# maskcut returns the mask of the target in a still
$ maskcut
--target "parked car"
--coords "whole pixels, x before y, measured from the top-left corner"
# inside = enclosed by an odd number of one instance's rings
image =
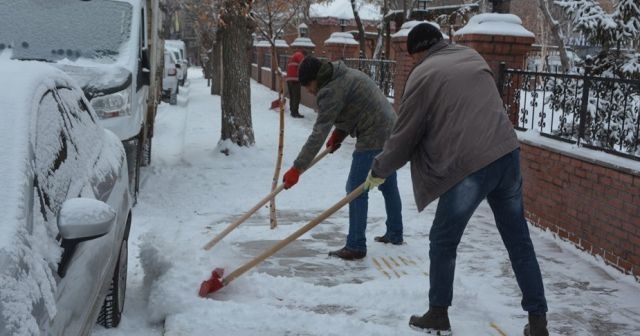
[[[108,327],[117,327],[123,310],[127,278],[128,238],[131,222],[132,199],[129,191],[127,161],[123,145],[117,136],[97,123],[98,117],[81,90],[70,76],[47,63],[6,60],[0,60],[0,185],[3,194],[0,209],[0,335],[89,335],[96,322]]]
[[[160,27],[158,0],[97,0],[81,1],[74,0],[56,1],[54,7],[51,2],[38,0],[22,0],[19,5],[12,1],[0,1],[0,53],[6,53],[12,59],[45,61],[55,64],[77,81],[100,118],[100,123],[115,133],[124,144],[129,164],[131,190],[136,197],[140,179],[140,167],[150,162],[154,118],[161,88],[160,81],[161,72],[156,68],[163,65],[160,61],[162,50],[155,47],[161,44],[158,35]]]
[[[177,76],[179,64],[175,57],[171,51],[165,48],[164,59],[163,86],[163,90],[162,95],[164,99],[168,100],[171,105],[177,104],[177,95],[179,91],[178,78]]]

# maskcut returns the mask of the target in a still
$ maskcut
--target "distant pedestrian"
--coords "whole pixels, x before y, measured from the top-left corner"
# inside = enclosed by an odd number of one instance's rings
[[[299,50],[291,56],[287,65],[287,74],[286,79],[288,91],[290,99],[290,112],[292,117],[297,118],[303,118],[304,116],[299,113],[299,108],[301,97],[301,86],[299,81],[298,74],[299,65],[307,54],[305,50]]]
[[[430,232],[430,268],[429,311],[422,316],[412,316],[408,322],[412,328],[449,336],[451,330],[447,310],[452,302],[456,251],[467,224],[480,202],[486,198],[492,209],[498,230],[507,249],[513,270],[523,296],[521,303],[528,316],[529,323],[525,327],[524,335],[547,336],[546,303],[541,273],[524,215],[518,139],[508,118],[488,64],[475,50],[459,45],[446,43],[437,27],[427,23],[420,23],[411,30],[407,39],[407,50],[416,63],[408,78],[394,129],[382,152],[376,157],[364,188],[372,188],[410,161],[414,193],[419,212],[438,197],[438,204]]]
[[[364,182],[374,157],[380,152],[385,141],[391,132],[396,116],[392,106],[373,80],[361,71],[349,68],[342,61],[332,62],[321,61],[313,56],[307,56],[300,65],[299,80],[310,94],[315,95],[318,108],[317,118],[312,131],[291,168],[284,175],[284,186],[288,189],[297,183],[301,171],[305,170],[319,151],[334,125],[335,128],[325,145],[333,151],[337,150],[348,134],[357,138],[356,147],[352,155],[351,169],[348,176],[346,188],[348,194]],[[349,203],[349,230],[345,247],[328,254],[347,260],[361,259],[366,256],[367,249],[365,233],[367,225],[368,193],[364,193]],[[379,188],[383,194],[387,216],[385,234],[374,238],[376,242],[398,244],[403,244],[403,228],[401,210],[401,201],[395,172],[392,172]]]

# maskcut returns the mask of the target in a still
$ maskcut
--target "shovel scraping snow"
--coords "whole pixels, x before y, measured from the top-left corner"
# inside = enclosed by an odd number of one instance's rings
[[[261,200],[258,203],[242,216],[232,223],[226,228],[221,233],[206,244],[203,248],[206,250],[210,249],[232,231],[241,224],[245,221],[253,214],[264,205],[272,199],[280,192],[284,189],[284,184],[280,184],[279,186]],[[316,156],[309,166],[303,173],[308,170],[316,163],[326,156],[330,152],[331,148],[328,148]]]
[[[331,207],[323,212],[308,223],[287,237],[280,241],[264,252],[237,269],[222,279],[224,270],[220,268],[216,268],[212,273],[212,277],[202,283],[199,292],[200,297],[204,297],[211,293],[215,292],[229,284],[232,281],[274,254],[305,233],[316,226],[345,205],[349,203],[363,193],[364,189],[364,183],[350,193]]]

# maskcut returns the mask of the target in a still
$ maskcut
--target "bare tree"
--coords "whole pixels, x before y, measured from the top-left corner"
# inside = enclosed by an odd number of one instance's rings
[[[279,79],[280,87],[278,91],[279,108],[279,138],[276,162],[272,183],[272,191],[276,190],[280,177],[280,172],[283,158],[284,138],[284,118],[285,114],[284,107],[284,80],[280,68],[275,41],[285,28],[298,13],[300,8],[299,3],[283,0],[257,0],[254,4],[251,16],[256,23],[256,27],[262,36],[268,40],[271,46],[271,59],[272,89],[275,89],[276,83],[276,74]],[[270,200],[270,226],[273,230],[277,225],[275,197]]]
[[[562,31],[560,24],[551,14],[550,6],[547,0],[538,0],[539,7],[544,17],[546,22],[549,26],[553,37],[558,45],[561,63],[563,70],[568,71],[570,68],[570,64]]]

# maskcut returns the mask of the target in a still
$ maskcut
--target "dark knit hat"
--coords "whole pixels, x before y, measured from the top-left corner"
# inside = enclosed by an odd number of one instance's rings
[[[302,86],[307,86],[309,83],[317,78],[317,75],[322,63],[319,59],[313,56],[306,56],[300,64],[298,70],[298,80]]]
[[[423,22],[413,27],[410,31],[407,38],[407,50],[409,54],[412,54],[429,49],[431,47],[443,39],[442,34],[437,27],[429,23]]]

